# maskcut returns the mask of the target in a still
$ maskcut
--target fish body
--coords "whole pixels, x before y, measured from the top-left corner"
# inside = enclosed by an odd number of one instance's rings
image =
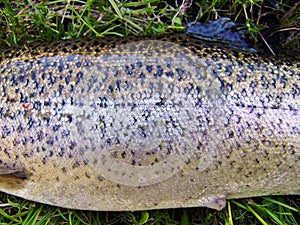
[[[183,35],[164,37],[147,37],[120,39],[103,38],[86,41],[67,41],[48,44],[34,44],[2,51],[0,58],[0,191],[35,201],[68,208],[91,210],[142,210],[146,209],[203,206],[219,209],[225,207],[226,199],[278,194],[300,194],[300,65],[298,61],[281,60],[233,50],[206,43]]]

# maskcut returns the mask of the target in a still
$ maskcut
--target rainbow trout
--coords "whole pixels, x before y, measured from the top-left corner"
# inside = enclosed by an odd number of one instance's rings
[[[91,210],[139,210],[159,208],[205,206],[222,210],[227,199],[278,194],[300,194],[300,62],[262,57],[252,53],[234,51],[181,35],[167,37],[114,39],[105,38],[88,41],[67,41],[48,44],[33,44],[1,51],[0,59],[0,191],[35,201],[68,208]]]

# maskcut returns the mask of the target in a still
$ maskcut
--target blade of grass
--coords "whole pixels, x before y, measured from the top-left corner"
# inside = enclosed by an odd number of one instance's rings
[[[108,0],[112,6],[116,13],[120,19],[124,19],[123,18],[122,14],[119,8],[114,0]]]

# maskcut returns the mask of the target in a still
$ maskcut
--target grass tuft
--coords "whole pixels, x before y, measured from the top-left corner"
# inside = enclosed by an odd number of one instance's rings
[[[226,208],[220,211],[204,208],[170,209],[141,211],[133,212],[100,212],[73,210],[50,206],[33,202],[5,194],[1,192],[0,197],[1,202],[0,207],[0,224],[38,224],[42,225],[47,224],[66,224],[75,225],[84,224],[88,225],[92,224],[132,224],[136,225],[151,224],[178,224],[182,225],[197,224],[224,224],[228,225],[239,224],[262,224],[297,225],[300,218],[300,211],[299,209],[300,197],[292,196],[286,197],[280,196],[256,198],[236,200],[229,200]]]

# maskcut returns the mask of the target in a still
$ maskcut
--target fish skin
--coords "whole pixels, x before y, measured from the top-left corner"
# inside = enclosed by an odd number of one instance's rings
[[[138,37],[123,39],[107,38],[27,45],[0,51],[0,191],[35,201],[68,208],[91,210],[107,210],[114,211],[203,206],[218,209],[224,208],[227,199],[267,195],[300,194],[300,65],[298,61],[277,59],[246,52],[240,52],[207,43],[182,35],[160,37]]]

